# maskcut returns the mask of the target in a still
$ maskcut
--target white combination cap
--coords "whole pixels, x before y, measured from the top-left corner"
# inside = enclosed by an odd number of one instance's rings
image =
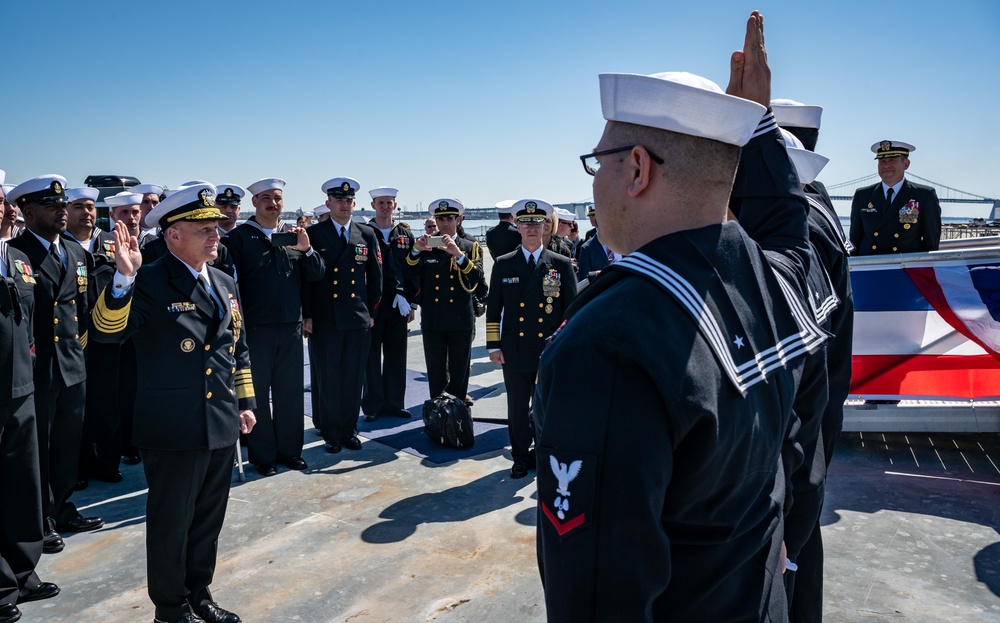
[[[789,131],[778,127],[784,139],[786,150],[802,184],[808,184],[815,180],[821,171],[830,160],[826,157],[806,149],[800,140]]]
[[[144,195],[143,193],[137,193],[129,191],[125,191],[105,198],[105,203],[112,209],[123,206],[137,205],[142,203]]]
[[[97,188],[89,187],[78,187],[74,188],[66,189],[67,202],[71,202],[83,199],[89,199],[97,202],[100,192]]]
[[[215,206],[216,188],[210,184],[198,184],[183,187],[169,195],[148,213],[146,217],[147,224],[152,224],[162,229],[177,221],[223,220],[227,218]]]
[[[876,154],[875,159],[889,158],[899,156],[908,157],[909,153],[916,150],[915,146],[901,141],[882,140],[876,143],[871,146],[871,151]]]
[[[346,177],[335,177],[322,184],[321,188],[324,193],[335,198],[354,198],[356,193],[360,188],[359,183],[352,178]]]
[[[221,184],[216,186],[217,191],[216,202],[218,204],[239,205],[241,200],[245,195],[246,191],[241,186],[233,184]]]
[[[650,75],[628,74],[599,74],[603,116],[606,120],[636,124],[714,140],[742,147],[748,142],[767,109],[757,103],[727,94],[712,81],[686,72],[667,72]]]
[[[782,127],[790,127],[819,129],[821,126],[822,106],[808,105],[789,99],[772,99],[770,104],[776,123]]]
[[[551,204],[545,201],[537,199],[523,199],[514,203],[512,210],[516,221],[521,222],[545,222],[553,212],[554,208]]]
[[[435,217],[450,216],[460,216],[464,214],[464,206],[459,200],[451,198],[436,199],[430,203],[429,213]]]
[[[129,189],[129,192],[143,194],[149,194],[151,193],[160,196],[164,194],[164,190],[163,186],[154,184],[140,184]]]
[[[561,208],[555,208],[555,211],[559,220],[571,221],[575,221],[575,214],[568,210]]]
[[[247,186],[247,191],[252,195],[256,195],[267,190],[283,189],[286,183],[283,179],[277,178],[263,178]]]
[[[516,202],[516,200],[503,200],[495,204],[495,207],[499,215],[500,214],[512,214],[511,208]]]
[[[53,203],[63,203],[67,201],[65,193],[66,181],[64,177],[54,174],[48,174],[27,180],[11,189],[6,195],[6,201],[19,206],[32,202]]]
[[[371,189],[369,193],[372,199],[374,199],[381,197],[391,197],[395,198],[398,193],[398,189],[390,187],[385,186],[382,186]]]

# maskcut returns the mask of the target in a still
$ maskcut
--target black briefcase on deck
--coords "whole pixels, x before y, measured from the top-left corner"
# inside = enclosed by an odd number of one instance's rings
[[[422,416],[425,428],[425,432],[431,440],[443,446],[461,449],[473,447],[475,441],[471,413],[465,402],[447,393],[443,393],[437,397],[424,402]]]

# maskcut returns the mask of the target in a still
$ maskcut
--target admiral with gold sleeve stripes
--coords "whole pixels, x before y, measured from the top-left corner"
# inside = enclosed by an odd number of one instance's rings
[[[235,444],[239,434],[239,411],[256,407],[242,314],[233,279],[220,270],[208,266],[212,288],[225,305],[220,309],[180,260],[170,253],[140,269],[133,286],[117,299],[112,294],[113,284],[102,293],[93,312],[93,340],[101,342],[121,342],[132,337],[136,350],[139,401],[135,411],[134,442],[138,448],[161,450],[219,449]]]

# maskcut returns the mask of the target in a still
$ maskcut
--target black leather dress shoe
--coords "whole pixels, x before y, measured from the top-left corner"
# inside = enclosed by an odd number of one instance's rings
[[[337,453],[341,452],[342,448],[341,444],[338,442],[324,442],[324,448],[327,453]]]
[[[141,462],[141,458],[137,455],[124,455],[121,460],[121,462],[127,465],[135,465]]]
[[[293,456],[285,461],[285,465],[290,469],[299,471],[304,470],[308,468],[308,464],[299,456]]]
[[[56,584],[49,582],[42,582],[34,589],[30,591],[22,591],[18,598],[18,603],[23,603],[47,599],[54,597],[60,593],[60,589]]]
[[[13,623],[21,619],[21,611],[14,604],[6,604],[4,605],[0,605],[0,623]]]
[[[158,618],[154,619],[154,623],[206,623],[204,619],[190,612],[182,614],[176,621],[165,621]]]
[[[261,476],[268,477],[273,476],[277,474],[277,470],[275,464],[265,464],[255,465],[256,469]]]
[[[48,554],[61,552],[64,548],[65,544],[64,541],[56,531],[52,530],[48,530],[44,533],[43,540],[43,545],[42,552]]]
[[[370,413],[363,416],[363,420],[366,422],[373,422],[377,419],[377,415],[373,413]]]
[[[103,520],[98,517],[84,517],[79,515],[69,522],[57,525],[58,532],[83,532],[95,530],[104,526]]]
[[[113,471],[93,473],[92,477],[100,481],[110,483],[117,483],[123,481],[123,476],[119,470],[115,470]]]
[[[343,441],[343,446],[351,450],[359,450],[362,448],[362,444],[357,436],[351,436],[351,437]]]
[[[510,472],[511,478],[516,479],[522,478],[528,475],[528,469],[527,465],[521,462],[515,462],[512,466]]]
[[[412,417],[412,414],[408,410],[400,408],[401,409],[394,409],[387,414],[393,417],[408,419]]]
[[[214,602],[210,602],[195,609],[197,614],[208,623],[241,623],[241,618],[234,613],[221,608]]]

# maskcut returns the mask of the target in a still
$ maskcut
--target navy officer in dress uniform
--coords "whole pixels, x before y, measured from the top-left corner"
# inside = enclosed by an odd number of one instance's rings
[[[34,408],[32,367],[34,356],[32,329],[34,305],[34,278],[28,258],[22,252],[8,247],[7,241],[0,241],[0,368],[3,381],[0,385],[0,482],[3,488],[5,510],[0,515],[0,623],[12,623],[22,616],[16,604],[53,597],[59,593],[58,585],[40,581],[35,570],[42,552],[43,524],[36,424]],[[0,183],[4,174],[0,170]]]
[[[34,370],[35,402],[43,507],[46,523],[44,552],[59,552],[64,544],[58,532],[76,532],[94,530],[104,525],[99,517],[83,517],[69,499],[76,481],[86,398],[86,365],[84,352],[89,312],[87,297],[92,259],[82,247],[63,238],[67,222],[65,179],[57,175],[44,175],[24,182],[10,191],[7,199],[17,205],[25,215],[27,231],[9,242],[10,248],[16,248],[28,257],[35,282],[34,334],[36,349]]]
[[[415,276],[419,281],[418,300],[421,307],[421,327],[430,396],[434,398],[445,392],[462,401],[468,394],[472,343],[475,320],[472,296],[483,277],[482,252],[479,243],[458,236],[459,219],[464,213],[464,205],[456,199],[446,198],[431,202],[430,211],[438,230],[433,236],[426,233],[417,239],[413,249],[406,259],[406,273]]]
[[[935,251],[939,248],[941,229],[941,208],[934,188],[911,182],[904,177],[910,163],[909,154],[916,149],[913,145],[899,141],[884,140],[870,146],[878,165],[878,172],[881,182],[857,189],[852,202],[850,226],[850,240],[854,247],[854,256]]]
[[[732,55],[729,95],[704,78],[681,72],[651,75],[601,74],[601,104],[608,123],[594,153],[581,157],[592,181],[604,242],[624,255],[574,301],[566,321],[541,356],[533,411],[538,433],[538,552],[549,621],[784,621],[786,608],[782,579],[781,526],[786,448],[792,456],[795,419],[791,409],[802,355],[826,339],[803,310],[804,269],[808,261],[804,198],[769,111],[770,80],[764,51],[762,17],[755,11],[748,21],[745,47]],[[740,222],[726,221],[731,196],[741,205],[733,206]]]
[[[518,232],[511,210],[515,200],[504,200],[495,204],[500,223],[486,231],[486,244],[492,259],[497,258],[513,251],[521,244],[521,236]]]
[[[339,453],[344,446],[351,450],[361,450],[361,443],[357,435],[357,423],[360,412],[364,374],[374,322],[382,294],[382,261],[377,235],[367,224],[352,222],[356,192],[361,188],[356,180],[344,176],[327,180],[321,187],[326,194],[331,218],[307,229],[311,244],[325,261],[325,273],[321,279],[310,284],[306,291],[303,304],[304,330],[311,335],[315,380],[310,391],[318,392],[319,412],[312,415],[323,435],[327,453]]]
[[[151,264],[143,266],[137,239],[129,235],[123,224],[115,224],[117,274],[94,308],[93,325],[97,341],[119,342],[131,336],[135,342],[140,402],[136,409],[134,439],[141,453],[149,490],[147,500],[147,560],[148,590],[158,622],[192,622],[239,623],[240,617],[217,606],[209,588],[214,575],[218,539],[224,520],[230,487],[235,446],[239,434],[253,429],[255,400],[245,331],[234,279],[206,263],[215,256],[219,240],[217,222],[224,216],[214,207],[215,186],[199,183],[170,195],[148,214],[147,220],[159,227],[169,252]]]
[[[487,310],[487,347],[491,361],[502,366],[507,398],[507,418],[513,464],[510,471],[512,478],[524,478],[535,465],[535,456],[530,447],[535,435],[530,418],[530,402],[534,391],[538,362],[546,340],[558,327],[576,294],[577,283],[570,259],[542,247],[542,226],[553,210],[552,204],[536,199],[524,199],[514,203],[512,209],[522,241],[517,249],[498,258],[492,269]]]
[[[271,401],[260,399],[255,412],[257,422],[247,439],[249,458],[262,476],[276,475],[278,462],[294,470],[303,470],[308,466],[302,458],[304,398],[302,388],[302,371],[304,364],[302,336],[302,289],[323,276],[324,260],[311,248],[305,228],[291,227],[280,218],[283,205],[284,179],[264,178],[249,185],[256,214],[222,239],[232,259],[238,284],[253,371],[255,396],[271,396]],[[241,188],[223,185],[217,187],[216,206],[221,200],[231,202],[243,192]],[[271,241],[275,233],[290,233],[295,235],[294,244],[282,246]]]
[[[246,192],[241,186],[234,184],[217,184],[218,195],[216,198],[216,205],[219,210],[227,218],[219,222],[219,232],[220,236],[224,237],[236,227],[240,215],[241,207],[241,202]]]
[[[368,223],[377,236],[383,261],[382,298],[383,303],[382,312],[376,316],[368,355],[362,409],[365,421],[374,421],[379,415],[408,418],[412,415],[405,409],[407,325],[415,318],[410,299],[415,294],[416,286],[403,273],[404,260],[414,246],[414,236],[408,228],[394,219],[398,189],[383,186],[369,190],[376,216]]]

